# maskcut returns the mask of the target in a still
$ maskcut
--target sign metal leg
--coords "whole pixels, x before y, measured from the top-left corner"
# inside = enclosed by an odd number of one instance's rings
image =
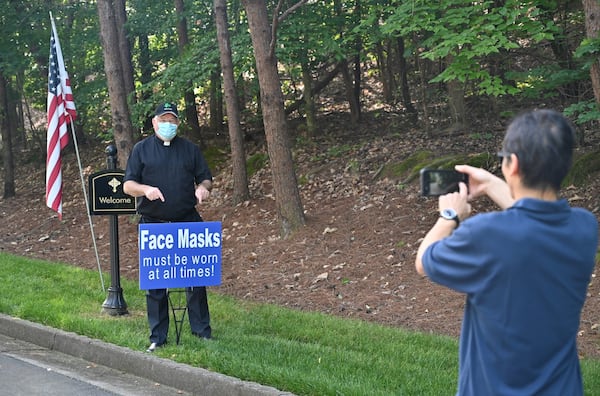
[[[186,290],[184,289],[168,289],[167,293],[173,316],[175,324],[176,336],[176,344],[179,345],[181,333],[187,309]],[[174,293],[176,296],[171,297]]]

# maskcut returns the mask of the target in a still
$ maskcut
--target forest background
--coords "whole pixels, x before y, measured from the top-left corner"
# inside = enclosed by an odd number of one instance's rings
[[[118,148],[118,162],[123,168],[134,142],[151,129],[148,116],[158,101],[176,100],[184,111],[184,133],[203,147],[215,136],[223,135],[227,125],[233,173],[233,204],[249,199],[244,139],[257,128],[264,132],[283,237],[305,223],[291,151],[289,115],[303,120],[303,134],[309,141],[318,132],[319,93],[336,79],[342,80],[351,125],[360,124],[365,107],[372,107],[363,83],[369,76],[378,80],[382,102],[426,132],[433,128],[457,131],[469,129],[471,103],[486,109],[492,118],[511,113],[503,104],[530,100],[533,107],[551,99],[581,126],[581,140],[597,121],[600,84],[598,59],[599,3],[593,0],[573,1],[479,1],[445,0],[433,3],[425,1],[254,1],[186,1],[160,2],[114,0],[86,1],[9,1],[3,11],[0,44],[0,105],[5,198],[15,195],[15,154],[27,150],[38,161],[44,158],[45,123],[40,116],[45,107],[50,11],[54,12],[78,111],[75,127],[80,142],[113,140]]]
[[[393,274],[410,265],[418,239],[423,234],[435,205],[412,196],[387,203],[390,197],[405,192],[418,165],[468,160],[497,172],[494,157],[508,119],[525,108],[552,107],[564,112],[576,123],[581,150],[567,192],[571,201],[599,213],[596,178],[600,166],[598,125],[600,96],[600,5],[597,0],[567,1],[360,0],[342,1],[176,0],[169,2],[111,0],[81,1],[6,0],[0,19],[0,121],[3,173],[3,249],[95,265],[94,259],[82,260],[82,239],[90,238],[77,227],[86,223],[79,211],[59,221],[41,207],[44,179],[36,170],[44,167],[46,156],[46,102],[51,11],[54,17],[78,110],[74,127],[88,174],[105,168],[104,148],[111,143],[118,147],[118,164],[123,167],[134,143],[151,132],[150,117],[157,102],[177,101],[183,121],[180,133],[201,145],[217,177],[213,201],[205,212],[208,218],[222,219],[233,244],[224,254],[232,266],[221,290],[242,297],[263,299],[304,308],[320,309],[325,300],[331,312],[371,318],[377,312],[384,322],[456,334],[462,300],[425,287],[410,295],[424,280],[404,278],[391,292],[383,280],[377,285],[359,281],[377,277],[375,263],[367,274],[360,256],[375,256]],[[592,306],[584,318],[587,355],[598,355],[599,294],[595,285],[590,292]],[[383,250],[372,235],[401,221],[408,242],[395,239]],[[390,304],[372,297],[378,287],[406,302],[401,316],[386,312]],[[84,210],[76,185],[67,185],[69,211]],[[125,223],[127,239],[123,255],[135,253],[135,230]],[[342,229],[352,230],[351,242],[369,230],[362,251],[350,243]],[[349,259],[334,266],[329,263],[342,254],[331,239],[338,238]],[[436,307],[442,301],[453,301],[434,319]],[[302,249],[307,249],[299,267],[291,264]],[[416,318],[419,299],[430,299]],[[380,210],[379,216],[361,217],[374,207]],[[359,302],[345,302],[350,293],[364,299]],[[344,212],[361,222],[349,224]],[[123,271],[135,277],[135,270],[126,265]],[[336,272],[348,271],[334,279],[326,277]],[[72,144],[63,153],[73,156]],[[397,210],[386,219],[384,210]],[[322,243],[323,252],[309,243]],[[322,295],[316,291],[327,282]]]

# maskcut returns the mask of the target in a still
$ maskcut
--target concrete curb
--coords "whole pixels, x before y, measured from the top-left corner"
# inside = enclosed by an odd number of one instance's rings
[[[280,391],[274,388],[212,372],[208,370],[174,362],[163,358],[106,343],[73,333],[67,332],[6,315],[0,313],[0,333],[10,337],[32,343],[44,348],[84,359],[88,361],[125,372],[194,394],[202,394],[232,396],[290,396],[294,394]]]

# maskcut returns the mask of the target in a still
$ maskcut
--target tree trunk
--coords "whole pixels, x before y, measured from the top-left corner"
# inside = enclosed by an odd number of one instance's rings
[[[464,129],[466,125],[466,110],[464,98],[464,88],[462,83],[457,80],[452,80],[447,82],[448,102],[453,122],[451,130],[457,132]]]
[[[209,117],[210,115],[209,124],[211,129],[217,134],[223,131],[223,126],[224,119],[223,108],[223,97],[222,93],[221,84],[220,73],[216,72],[211,74],[210,83],[210,97],[209,102],[210,112]]]
[[[277,60],[275,54],[271,52],[271,29],[267,14],[266,3],[261,0],[243,0],[243,4],[246,10],[253,47],[259,81],[263,120],[273,180],[273,184],[281,227],[282,237],[286,237],[305,224],[305,220],[297,183],[288,136],[289,132],[286,121],[283,96],[277,69]]]
[[[428,102],[427,88],[426,69],[425,65],[423,64],[427,60],[422,60],[417,54],[415,57],[415,63],[417,68],[418,74],[420,80],[420,84],[418,84],[420,88],[420,100],[422,108],[422,125],[424,130],[427,135],[429,134],[430,126],[428,108],[427,106]]]
[[[125,5],[125,0],[114,0],[115,20],[115,24],[117,32],[120,60],[122,67],[122,72],[125,92],[126,92],[128,101],[133,104],[136,100],[135,93],[135,86],[134,82],[131,49],[131,45],[126,28],[127,17]]]
[[[188,87],[184,93],[186,123],[186,127],[190,129],[190,135],[193,139],[198,141],[201,147],[204,147],[204,143],[202,139],[201,129],[198,117],[198,112],[196,104],[196,100],[191,81],[188,82]],[[185,16],[184,0],[174,0],[176,12],[178,17],[177,29],[178,35],[178,44],[179,54],[182,55],[189,42],[189,39],[187,25],[187,20]]]
[[[237,95],[235,87],[235,83],[227,17],[227,5],[226,0],[214,0],[215,17],[217,33],[217,39],[220,51],[220,60],[223,79],[224,90],[227,113],[227,120],[230,142],[232,162],[233,184],[233,205],[248,200],[250,197],[245,157],[245,152],[243,135],[241,127],[241,119]]]
[[[380,41],[375,44],[375,50],[380,79],[382,86],[383,100],[387,103],[393,103],[393,93],[391,81],[391,72],[388,67],[389,62],[387,61],[387,57],[385,52],[384,47],[381,41]]]
[[[571,39],[570,34],[563,33],[554,36],[549,42],[550,47],[560,68],[575,72],[578,67],[574,60]],[[568,2],[575,3],[574,1],[563,1],[556,2],[540,2],[538,6],[542,13],[540,16],[544,20],[554,21],[557,26],[567,27],[572,21],[572,13],[568,11]],[[567,81],[561,84],[559,99],[566,104],[571,98],[580,96],[579,84],[575,81]],[[500,7],[505,7],[505,4],[501,4]]]
[[[150,53],[148,36],[145,34],[141,34],[138,36],[139,56],[140,81],[143,85],[149,83],[152,79],[152,64],[150,60]],[[144,119],[143,130],[146,131],[153,131],[152,122],[152,117],[147,117]],[[142,92],[141,100],[143,101],[149,98],[150,94],[146,92]]]
[[[12,140],[12,135],[9,120],[8,84],[4,75],[0,72],[0,129],[2,140],[2,150],[4,173],[4,190],[3,197],[7,198],[15,196],[16,192],[15,185],[15,174],[13,153]]]
[[[18,73],[16,80],[17,87],[13,98],[8,100],[15,103],[9,106],[12,110],[12,114],[11,118],[14,119],[16,136],[13,140],[13,145],[17,150],[20,148],[27,148],[27,133],[25,127],[25,108],[24,104],[27,101],[21,96],[24,91],[23,83],[25,80],[24,74],[22,71]]]
[[[600,3],[596,0],[583,0],[583,4],[585,15],[586,36],[591,39],[597,38],[600,31]],[[600,57],[591,65],[590,74],[594,95],[596,103],[600,104]]]
[[[363,48],[363,44],[362,39],[359,35],[355,40],[354,44],[355,48],[354,59],[354,66],[353,70],[354,80],[354,94],[355,100],[358,105],[359,119],[360,121],[362,110],[360,104],[361,93],[362,89],[362,82],[361,55]],[[362,7],[361,0],[356,0],[354,12],[360,21],[362,18]]]
[[[448,103],[454,125],[450,126],[453,131],[463,130],[466,125],[466,107],[464,97],[464,84],[457,80],[451,80],[447,82]],[[453,60],[453,56],[447,56],[447,64],[450,64]]]
[[[325,77],[321,80],[315,82],[312,87],[311,90],[313,97],[329,85],[334,78],[339,74],[341,69],[343,65],[340,63],[338,63],[333,70],[327,73]],[[299,109],[304,103],[304,98],[299,99],[290,105],[286,108],[286,114],[290,114],[295,111]]]
[[[113,4],[111,0],[98,0],[97,3],[104,59],[104,66],[107,80],[112,117],[113,134],[117,151],[117,155],[118,167],[125,167],[134,142],[134,134],[127,102],[127,94],[124,81],[119,49],[119,44]]]
[[[352,125],[357,125],[360,121],[361,114],[359,101],[355,94],[355,86],[351,75],[348,69],[348,63],[344,59],[341,71],[344,83],[346,94],[347,99],[349,103],[351,121]]]
[[[315,101],[313,97],[313,93],[312,86],[313,85],[312,78],[308,64],[305,60],[301,61],[302,73],[302,79],[304,88],[303,92],[304,106],[304,111],[306,120],[307,136],[309,138],[314,136],[317,127],[316,122],[315,105]]]
[[[413,106],[408,83],[408,76],[407,65],[406,60],[404,56],[405,48],[405,43],[403,37],[397,37],[398,66],[400,77],[400,85],[402,97],[402,102],[407,111],[411,114],[414,121],[416,121],[417,111],[415,107]]]
[[[360,121],[362,114],[362,110],[360,105],[362,80],[361,62],[360,57],[360,52],[357,52],[354,58],[353,76],[354,78],[353,94],[355,102],[358,104],[358,117]]]

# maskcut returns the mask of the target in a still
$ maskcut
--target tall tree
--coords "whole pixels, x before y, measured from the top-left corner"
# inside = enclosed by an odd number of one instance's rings
[[[448,103],[451,117],[453,121],[452,130],[458,132],[462,132],[468,126],[467,113],[465,99],[465,94],[464,83],[457,79],[451,79],[446,82],[446,86],[448,97]],[[445,58],[450,65],[453,62],[454,56],[449,55]]]
[[[583,3],[585,15],[586,34],[589,39],[599,39],[600,27],[600,4],[598,0],[583,0]],[[592,64],[590,70],[590,75],[594,94],[596,102],[600,105],[600,58],[597,58]]]
[[[317,128],[316,111],[316,107],[313,90],[313,84],[311,70],[309,66],[308,55],[304,52],[300,59],[302,74],[302,79],[304,90],[303,89],[304,110],[306,122],[307,136],[312,138]]]
[[[115,20],[115,24],[117,31],[120,58],[125,91],[129,99],[134,103],[135,101],[135,87],[133,73],[133,66],[131,60],[131,43],[126,29],[127,17],[125,4],[125,0],[114,0]]]
[[[277,67],[277,59],[275,53],[275,35],[277,26],[280,21],[278,13],[279,6],[273,13],[273,26],[269,23],[265,1],[260,0],[243,0],[248,19],[259,82],[263,120],[271,168],[282,237],[286,237],[305,224],[305,220],[294,168],[289,139],[289,133],[285,114],[284,103]],[[295,5],[305,3],[301,1]],[[288,15],[286,11],[282,16]]]
[[[223,128],[224,117],[223,108],[223,97],[221,83],[220,72],[216,70],[210,73],[210,81],[209,92],[210,96],[209,101],[209,110],[210,116],[209,123],[211,130],[215,131],[215,133],[220,133]]]
[[[361,119],[360,92],[360,77],[357,78],[357,73],[360,69],[360,63],[357,59],[359,58],[359,52],[354,52],[352,56],[354,60],[353,71],[352,76],[348,69],[349,63],[346,59],[341,61],[341,72],[345,86],[346,96],[349,103],[351,119],[352,124],[357,124]],[[334,3],[334,7],[338,17],[343,17],[343,9],[341,0],[336,0]],[[355,15],[360,13],[360,0],[356,0],[355,9]],[[360,48],[360,40],[356,44]]]
[[[2,151],[4,170],[4,190],[3,197],[7,198],[15,196],[14,160],[13,156],[12,139],[12,134],[9,119],[9,98],[8,91],[9,89],[7,80],[0,70],[0,129],[2,141]]]
[[[39,73],[46,67],[48,56],[41,48],[47,48],[42,42],[47,43],[47,30],[28,28],[35,26],[42,26],[48,14],[44,14],[44,21],[37,13],[31,12],[32,8],[37,9],[42,5],[19,1],[8,1],[0,15],[0,148],[1,165],[3,169],[3,198],[16,196],[15,178],[16,178],[15,157],[18,147],[26,147],[27,143],[21,111],[23,103],[28,103],[29,99],[23,91],[23,84],[39,84],[41,102],[45,104],[47,96],[47,84],[42,81],[44,73]],[[36,139],[39,144],[40,154],[45,153],[45,140],[39,132],[32,131],[29,135]],[[32,76],[30,80],[25,81],[27,72]],[[36,81],[36,77],[41,79]]]
[[[420,40],[412,45],[413,50],[418,49],[417,56],[435,62],[445,62],[443,67],[433,79],[420,68],[421,77],[425,83],[447,83],[451,112],[455,123],[468,122],[465,107],[463,90],[467,87],[476,94],[498,97],[503,95],[518,93],[524,86],[515,83],[514,78],[506,78],[511,70],[503,70],[502,76],[494,74],[489,65],[489,57],[500,52],[512,55],[519,47],[530,48],[539,41],[552,39],[556,26],[552,20],[544,20],[537,2],[530,0],[526,1],[512,0],[504,2],[474,2],[463,0],[441,0],[437,2],[429,2],[425,0],[416,0],[397,4],[389,4],[384,15],[388,15],[381,27],[382,33],[393,36],[410,37]],[[428,120],[426,95],[423,95],[423,120]]]
[[[109,0],[98,0],[97,5],[104,58],[104,65],[107,80],[112,118],[113,133],[115,144],[117,148],[118,167],[125,167],[128,158],[134,143],[134,133],[127,102],[127,95],[120,56],[119,45],[118,30],[116,24],[113,1]]]
[[[140,81],[143,85],[148,84],[152,81],[153,66],[151,62],[148,34],[140,33],[137,40],[139,51],[139,56],[138,61],[140,73]],[[143,117],[143,122],[142,129],[145,131],[152,131],[152,117]],[[141,101],[146,101],[150,99],[151,95],[148,91],[142,91],[140,98]]]
[[[340,30],[338,26],[331,23],[331,10],[317,3],[312,3],[304,6],[287,18],[278,30],[277,44],[278,50],[278,60],[285,65],[285,70],[290,76],[288,85],[293,92],[284,93],[286,98],[293,97],[298,98],[294,104],[288,106],[285,112],[298,111],[300,115],[305,117],[306,125],[306,135],[309,139],[317,130],[317,112],[319,103],[316,99],[318,94],[319,76],[328,69],[332,62],[345,57],[339,45],[341,38],[338,34]],[[296,79],[300,79],[301,85],[296,84]]]
[[[400,87],[402,98],[402,102],[404,106],[414,121],[418,120],[417,119],[417,109],[413,106],[409,87],[408,78],[407,62],[404,56],[405,48],[405,42],[403,37],[398,37],[397,40],[398,72],[400,75]]]
[[[184,95],[185,107],[186,125],[190,130],[191,136],[199,141],[201,146],[205,146],[202,140],[201,130],[198,118],[198,113],[196,105],[196,98],[192,86],[191,80],[185,90]],[[189,39],[187,25],[187,19],[185,16],[185,6],[183,0],[174,0],[177,17],[178,18],[177,25],[178,44],[179,54],[182,55],[189,43]]]
[[[227,14],[227,4],[226,0],[214,0],[215,17],[217,33],[217,37],[220,50],[220,59],[223,81],[227,113],[227,121],[230,140],[233,175],[233,203],[236,204],[248,200],[250,196],[249,191],[242,130],[240,113],[236,91],[230,43]]]

